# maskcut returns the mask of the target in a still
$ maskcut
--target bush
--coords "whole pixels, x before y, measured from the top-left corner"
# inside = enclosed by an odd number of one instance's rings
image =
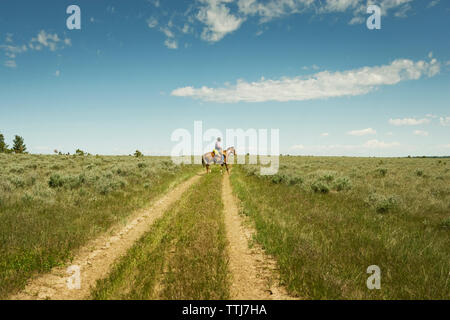
[[[304,181],[302,177],[298,176],[287,176],[286,184],[287,183],[289,185],[299,185],[303,183]]]
[[[386,176],[386,175],[388,171],[388,169],[386,168],[377,168],[376,171],[378,175],[383,177]]]
[[[63,186],[64,184],[65,183],[63,178],[58,174],[52,174],[49,179],[48,183],[49,187],[54,188],[58,188]]]
[[[140,169],[147,167],[147,165],[148,164],[142,162],[138,163],[138,168],[142,168]]]
[[[280,184],[281,183],[285,180],[285,176],[281,174],[277,174],[273,175],[271,179],[272,183],[276,184]]]
[[[390,196],[386,197],[386,196],[375,193],[372,193],[365,202],[368,204],[373,208],[374,208],[376,212],[381,213],[386,213],[394,209],[398,206],[398,201],[396,196]]]
[[[330,189],[329,185],[325,182],[319,179],[319,180],[314,181],[311,185],[311,188],[314,192],[319,193],[327,193],[331,190]]]
[[[319,174],[319,179],[328,182],[332,182],[335,178],[337,174],[335,171],[320,171]]]
[[[421,177],[425,174],[424,173],[422,169],[417,169],[416,168],[415,173],[417,176]]]
[[[352,186],[351,182],[349,178],[345,176],[341,177],[340,177],[335,181],[334,186],[337,191],[349,190]]]

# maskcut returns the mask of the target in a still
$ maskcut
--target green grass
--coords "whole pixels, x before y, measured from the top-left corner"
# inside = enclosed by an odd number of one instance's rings
[[[202,177],[200,182],[192,187],[171,207],[115,266],[107,278],[99,281],[92,293],[92,299],[227,299],[229,295],[229,277],[226,250],[226,240],[223,216],[223,206],[221,200],[221,178],[219,174],[214,173]]]
[[[242,201],[244,213],[253,219],[257,232],[256,239],[278,262],[283,282],[291,293],[309,299],[447,299],[450,295],[450,231],[448,227],[450,212],[450,173],[447,163],[434,159],[405,159],[282,157],[279,175],[260,177],[256,166],[236,166],[232,176],[233,189]],[[366,268],[374,264],[381,268],[381,290],[368,290],[366,286]]]
[[[150,205],[151,201],[164,192],[174,184],[186,179],[199,170],[199,166],[174,166],[169,158],[153,157],[136,158],[132,157],[58,156],[23,155],[0,155],[0,299],[23,288],[28,278],[36,273],[45,272],[71,258],[73,251],[113,225],[122,221],[135,210]]]

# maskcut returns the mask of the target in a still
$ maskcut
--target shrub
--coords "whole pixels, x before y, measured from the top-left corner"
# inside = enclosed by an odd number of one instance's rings
[[[386,196],[375,193],[372,193],[365,202],[368,204],[373,208],[374,208],[376,212],[381,213],[387,213],[387,212],[392,210],[398,206],[398,201],[396,196]]]
[[[337,174],[335,171],[321,171],[319,174],[319,179],[328,182],[332,182],[335,178]]]
[[[286,183],[290,185],[299,185],[303,183],[304,181],[302,177],[293,175],[288,175],[287,178]]]
[[[283,182],[285,178],[282,174],[276,174],[274,175],[273,175],[271,179],[272,183],[277,184],[279,184]]]
[[[386,175],[388,171],[388,169],[386,168],[377,168],[376,171],[378,175],[383,177],[386,176]]]
[[[416,168],[415,173],[417,176],[421,177],[425,174],[424,173],[422,169],[417,169]]]
[[[63,186],[64,184],[64,179],[58,174],[52,174],[49,179],[48,183],[49,187],[54,188],[58,188]]]
[[[138,168],[142,169],[143,168],[147,167],[147,164],[142,162],[138,163]]]
[[[329,185],[325,182],[319,179],[319,180],[314,181],[311,185],[311,188],[314,192],[319,193],[328,193],[330,190]]]
[[[345,176],[337,178],[334,184],[335,189],[338,191],[348,190],[351,189],[352,185],[350,180],[348,177]]]

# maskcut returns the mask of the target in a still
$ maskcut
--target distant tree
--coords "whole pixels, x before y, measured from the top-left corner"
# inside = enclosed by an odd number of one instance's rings
[[[0,134],[0,153],[6,153],[8,150],[8,145],[5,143],[4,136],[3,134]]]
[[[134,154],[135,157],[141,157],[144,155],[138,150],[136,150]]]
[[[17,154],[21,154],[26,152],[26,145],[24,144],[24,140],[21,136],[15,135],[14,141],[13,142],[13,146],[12,150]]]
[[[86,155],[85,154],[85,152],[79,149],[78,148],[75,152],[75,155],[82,156]]]

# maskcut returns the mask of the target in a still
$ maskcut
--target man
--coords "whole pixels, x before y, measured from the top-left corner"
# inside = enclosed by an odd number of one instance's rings
[[[223,154],[223,150],[221,144],[221,139],[222,138],[218,137],[216,143],[215,142],[215,147],[213,151],[213,156],[215,159],[216,154],[220,155],[220,162],[223,162],[224,159]]]

